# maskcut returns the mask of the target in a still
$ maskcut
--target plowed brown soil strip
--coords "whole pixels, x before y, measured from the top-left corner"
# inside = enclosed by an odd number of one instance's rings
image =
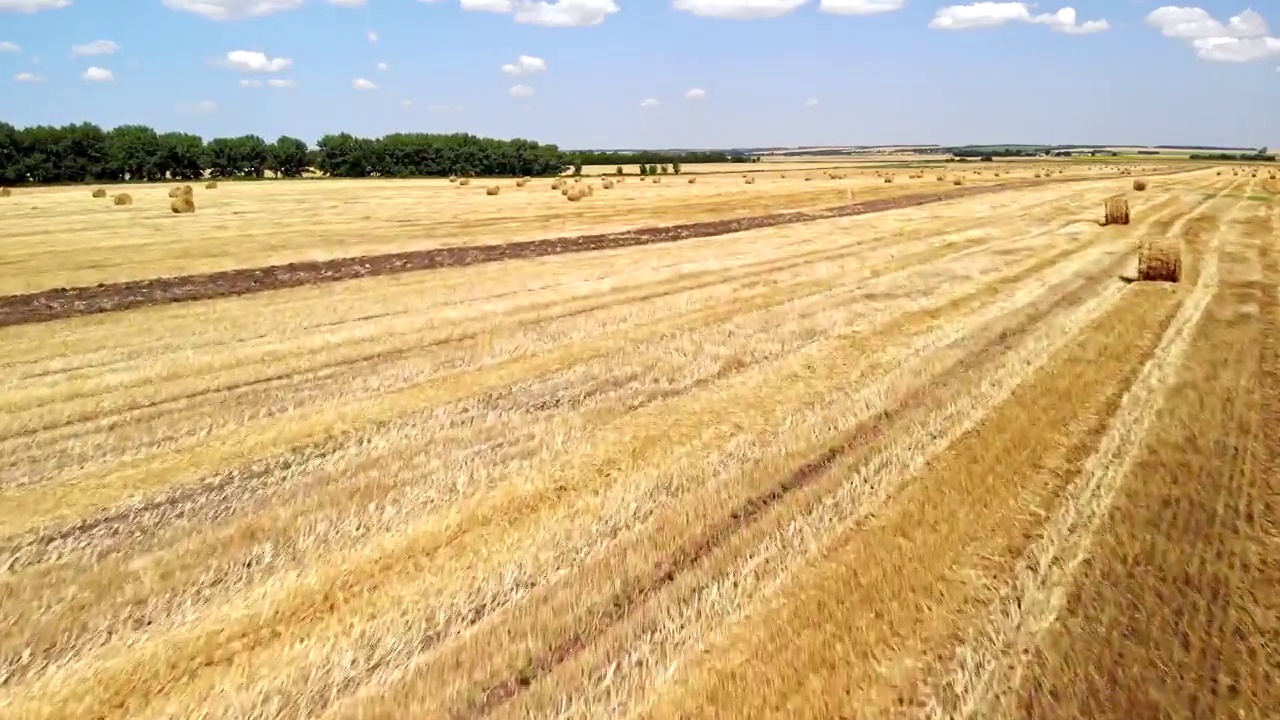
[[[315,284],[441,268],[458,267],[510,260],[672,242],[811,221],[853,216],[1056,182],[1041,180],[990,186],[973,186],[943,192],[883,198],[812,211],[802,211],[572,237],[372,255],[103,284],[0,297],[0,327],[89,315],[168,303],[206,300]],[[1097,178],[1074,178],[1063,182]]]
[[[1280,706],[1280,658],[1277,654],[1280,566],[1276,558],[1279,475],[1274,421],[1280,414],[1278,343],[1280,339],[1279,269],[1273,243],[1274,209],[1262,228],[1256,218],[1232,242],[1246,252],[1223,254],[1221,290],[1209,306],[1176,383],[1171,388],[1138,464],[1118,494],[1091,558],[1085,562],[1058,625],[1035,651],[1019,697],[1003,710],[1006,717],[1173,718],[1263,718]]]

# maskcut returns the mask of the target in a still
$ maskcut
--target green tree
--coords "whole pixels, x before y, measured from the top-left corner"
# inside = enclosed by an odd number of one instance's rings
[[[662,164],[659,169],[661,174],[668,174],[669,172],[669,166],[666,164]]]
[[[648,167],[643,164],[639,166],[639,173],[642,177],[648,175]]]
[[[615,175],[620,176],[624,175],[624,170],[622,165],[617,165],[615,171]]]
[[[573,176],[581,176],[583,169],[583,164],[581,159],[575,158],[573,161]]]
[[[171,132],[158,136],[159,150],[157,165],[159,170],[166,172],[172,179],[185,180],[195,180],[203,177],[206,170],[206,150],[204,142],[199,136],[177,132]]]
[[[681,173],[681,169],[682,167],[680,161],[676,161],[672,163],[672,172],[677,175]]]
[[[658,174],[658,168],[656,164],[648,164],[648,175],[654,175]]]
[[[142,125],[125,125],[114,128],[106,134],[107,177],[103,178],[113,180],[160,181],[165,179],[161,158],[163,150],[159,137],[153,129]]]
[[[281,177],[294,178],[302,176],[310,163],[309,150],[305,142],[299,139],[287,136],[281,136],[268,149],[268,158],[267,169]]]

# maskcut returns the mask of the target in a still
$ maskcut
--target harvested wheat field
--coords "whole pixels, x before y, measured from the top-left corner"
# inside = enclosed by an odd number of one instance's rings
[[[655,244],[528,257],[296,287],[0,327],[0,573],[0,714],[7,718],[795,718],[1260,717],[1280,705],[1280,566],[1275,561],[1280,465],[1280,273],[1280,204],[1256,195],[1266,180],[1200,171],[1162,177],[1150,192],[1130,193],[1131,224],[1101,227],[1103,200],[1132,187],[1128,175],[1010,187],[918,205]],[[658,190],[633,180],[571,206],[549,188],[459,199],[485,229],[438,238],[500,236],[501,213],[484,202],[586,224],[577,207],[666,206],[642,193],[703,193],[703,182]],[[202,267],[199,252],[171,257],[114,227],[97,242],[142,243],[127,263],[104,270],[87,260],[78,273],[112,278]],[[1143,241],[1180,238],[1183,269],[1178,283],[1129,282]],[[270,191],[229,183],[198,199],[197,224],[268,191],[301,205],[305,183]],[[216,262],[309,251],[305,236],[264,232],[218,243],[244,246]],[[280,223],[305,223],[330,255],[358,212],[331,208],[342,220],[282,213]],[[743,203],[762,188],[733,177],[706,197]],[[415,210],[390,182],[382,193],[387,217]],[[155,189],[140,189],[136,206],[172,222]],[[345,250],[397,244],[389,228],[380,242],[349,236]]]

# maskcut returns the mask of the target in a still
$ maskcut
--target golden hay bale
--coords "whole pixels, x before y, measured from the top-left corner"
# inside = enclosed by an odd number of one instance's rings
[[[608,189],[613,189],[615,185],[613,181],[606,179],[602,183],[602,188],[607,190]]]
[[[653,179],[653,183],[657,184],[661,183],[661,178],[656,177],[654,178]]]
[[[194,213],[196,209],[194,201],[193,195],[184,193],[172,199],[170,207],[172,212],[176,214],[187,214]]]
[[[559,180],[554,180],[550,188],[554,190],[559,190],[563,188],[563,183]]]
[[[106,190],[101,188],[97,188],[92,193],[92,198],[103,198],[107,196]]]
[[[495,196],[499,194],[501,190],[500,186],[495,185],[487,188],[485,192],[487,196]]]
[[[1182,265],[1180,243],[1166,238],[1154,241],[1148,240],[1141,244],[1138,254],[1137,279],[1141,281],[1172,282],[1180,282]]]
[[[1133,189],[1136,191],[1144,191],[1147,189],[1148,185],[1147,181],[1144,179],[1135,179],[1132,184]]]
[[[457,176],[450,175],[448,179],[449,183],[457,183],[459,179]]]
[[[563,196],[567,196],[572,191],[575,189],[573,185],[566,183],[560,188],[560,192]]]
[[[580,183],[582,182],[582,178],[579,176],[574,178],[574,183]]]
[[[1042,178],[1042,173],[1041,173],[1038,172],[1033,175],[1034,178],[1038,179]]]
[[[185,196],[193,196],[193,189],[189,184],[177,187],[171,188],[168,192],[168,196],[171,198],[175,198]]]
[[[965,181],[964,176],[957,176],[952,180],[954,186],[960,186],[964,185]]]
[[[206,189],[218,189],[218,182],[214,181],[209,182],[204,185]]]
[[[590,197],[594,196],[594,187],[591,183],[584,186],[584,191],[586,196]]]
[[[1127,199],[1124,195],[1116,195],[1106,199],[1104,205],[1104,216],[1103,225],[1109,225],[1118,224],[1127,225],[1130,221],[1130,211]]]
[[[808,182],[812,180],[812,177],[806,176],[804,179],[805,182]]]
[[[516,180],[515,187],[523,187],[527,184],[528,180],[523,178]]]
[[[936,181],[945,181],[946,177],[943,175],[937,175],[936,177]]]
[[[694,177],[690,177],[688,180],[688,184],[696,184],[698,178]]]
[[[0,197],[10,197],[12,193],[10,189],[4,187],[0,187]]]
[[[890,176],[886,176],[884,179],[884,183],[889,184],[894,182],[894,178]]]
[[[459,178],[457,184],[460,186],[465,186],[470,185],[472,179],[468,178]]]
[[[112,196],[113,204],[117,206],[133,205],[133,200],[131,195],[127,193],[120,193]]]
[[[576,186],[565,187],[564,194],[567,199],[572,202],[580,201],[582,199],[587,196],[586,191],[580,187]]]
[[[754,177],[747,177],[744,182],[745,184],[752,185],[750,184],[755,184],[756,181]]]

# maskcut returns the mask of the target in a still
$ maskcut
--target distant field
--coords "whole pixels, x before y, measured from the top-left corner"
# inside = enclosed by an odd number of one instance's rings
[[[1280,432],[1280,181],[1231,169],[1158,162],[1134,167],[1150,187],[1101,163],[969,163],[915,180],[863,170],[845,180],[805,179],[802,168],[771,168],[750,186],[734,173],[627,183],[571,204],[541,181],[491,197],[441,181],[238,182],[196,192],[196,215],[171,216],[164,187],[132,188],[137,205],[114,209],[82,189],[19,190],[0,201],[0,291],[387,250],[488,242],[716,217],[952,188],[957,174],[980,192],[889,210],[666,242],[404,273],[0,327],[0,717],[27,720],[403,720],[687,720],[1268,718],[1280,705]],[[1139,247],[1168,246],[1183,262],[1179,283],[1135,282]],[[1132,222],[1100,226],[1105,199],[1125,195]],[[1016,185],[1052,168],[1049,182]]]

